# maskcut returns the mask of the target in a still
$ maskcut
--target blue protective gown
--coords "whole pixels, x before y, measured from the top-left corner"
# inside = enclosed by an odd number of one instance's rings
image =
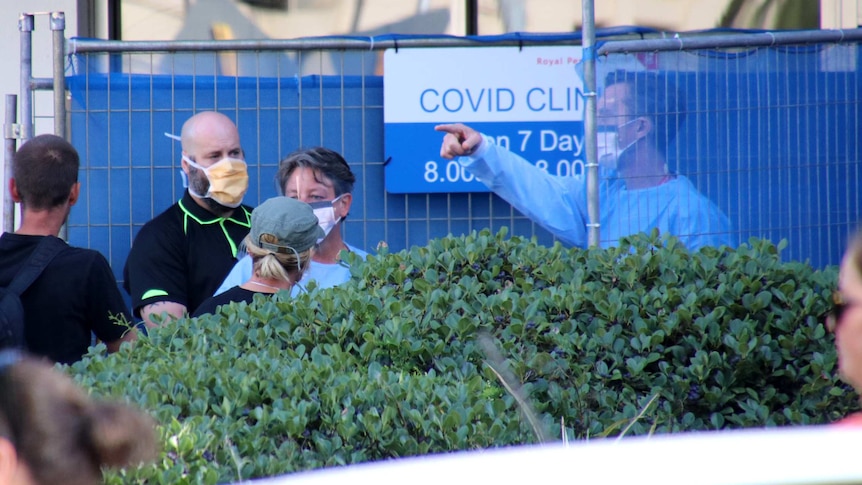
[[[715,204],[699,192],[685,176],[675,176],[659,186],[628,191],[623,180],[615,178],[603,178],[599,185],[600,209],[600,243],[602,247],[616,246],[621,237],[658,228],[660,234],[673,234],[690,250],[695,251],[703,246],[735,246],[729,219]],[[519,156],[496,144],[492,138],[483,135],[484,141],[472,155],[458,158],[461,164],[495,193],[512,205],[523,214],[546,229],[563,242],[575,246],[584,247],[588,246],[587,229],[588,219],[585,176],[567,177],[552,175],[537,168]]]

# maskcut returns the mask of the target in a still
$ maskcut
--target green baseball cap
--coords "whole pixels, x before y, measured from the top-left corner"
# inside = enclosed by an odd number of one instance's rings
[[[325,237],[324,231],[319,227],[317,218],[309,205],[296,199],[281,196],[268,199],[252,211],[250,233],[252,242],[264,249],[279,253],[303,252],[314,246],[321,239]],[[276,243],[267,243],[259,240],[264,233],[271,235],[277,239]]]

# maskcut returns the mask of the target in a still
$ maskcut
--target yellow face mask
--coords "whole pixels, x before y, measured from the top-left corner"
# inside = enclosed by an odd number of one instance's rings
[[[183,160],[193,167],[203,171],[209,182],[209,190],[203,195],[195,193],[190,185],[189,190],[192,195],[201,198],[210,198],[227,207],[234,208],[239,206],[248,188],[248,175],[246,161],[227,157],[208,167],[204,167],[183,156]]]

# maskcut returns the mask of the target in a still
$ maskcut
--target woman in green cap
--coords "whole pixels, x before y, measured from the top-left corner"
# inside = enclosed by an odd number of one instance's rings
[[[216,312],[218,306],[234,302],[251,302],[257,293],[272,294],[282,290],[289,290],[300,281],[304,272],[308,269],[316,245],[325,235],[319,224],[311,206],[296,199],[281,196],[269,199],[253,210],[251,218],[251,230],[244,242],[246,252],[252,257],[253,265],[252,277],[242,284],[210,298],[204,301],[194,312],[193,317]]]

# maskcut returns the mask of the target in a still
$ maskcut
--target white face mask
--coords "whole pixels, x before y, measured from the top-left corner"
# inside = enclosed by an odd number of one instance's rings
[[[617,167],[617,162],[619,154],[618,134],[616,130],[609,129],[597,132],[597,159],[600,167],[614,171]]]
[[[223,206],[234,208],[239,206],[248,188],[248,175],[246,162],[243,160],[226,157],[208,167],[203,167],[184,155],[183,160],[196,169],[203,171],[209,182],[209,187],[206,194],[200,194],[196,193],[192,183],[188,185],[188,189],[191,194],[199,198],[211,198]]]
[[[619,129],[638,120],[631,120],[617,127],[599,127],[597,135],[597,157],[600,167],[610,170],[616,170],[618,166],[618,161],[623,152],[635,144],[639,140],[635,139],[624,147],[621,147],[619,143]]]
[[[318,219],[319,225],[323,230],[327,237],[331,231],[340,221],[342,217],[336,217],[335,213],[334,204],[342,198],[344,194],[330,201],[314,202],[309,204],[312,208],[315,215]]]

